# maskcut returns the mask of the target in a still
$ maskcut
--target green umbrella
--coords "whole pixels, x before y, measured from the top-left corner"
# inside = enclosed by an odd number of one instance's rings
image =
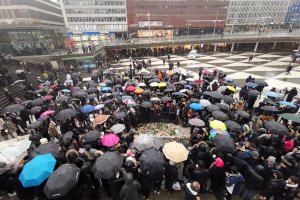
[[[285,119],[293,122],[300,123],[300,115],[293,114],[289,113],[284,113],[280,115],[281,117]]]

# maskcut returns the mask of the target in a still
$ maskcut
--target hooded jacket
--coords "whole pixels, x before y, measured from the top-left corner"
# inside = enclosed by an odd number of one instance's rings
[[[139,200],[139,191],[141,190],[141,186],[139,182],[138,182],[133,179],[133,175],[130,173],[126,173],[124,177],[125,183],[122,187],[120,191],[120,199],[133,200]]]
[[[198,197],[198,192],[193,190],[191,187],[192,184],[191,183],[187,183],[184,188],[185,196],[184,200],[196,200],[197,195]]]

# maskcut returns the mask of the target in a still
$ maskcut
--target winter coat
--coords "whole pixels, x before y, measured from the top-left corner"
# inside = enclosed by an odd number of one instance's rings
[[[246,187],[254,190],[258,189],[259,185],[264,181],[263,177],[262,177],[251,168],[248,168],[248,171],[247,169],[244,175],[245,181],[245,185],[248,186]]]
[[[198,197],[198,192],[194,191],[191,187],[191,183],[187,183],[184,187],[184,189],[185,195],[184,200],[196,200],[197,195]]]
[[[207,169],[196,168],[192,173],[192,179],[193,181],[197,181],[201,184],[199,185],[204,185],[206,182],[207,184],[209,172]]]
[[[51,138],[55,138],[58,134],[58,132],[55,126],[53,127],[49,126],[48,131],[48,133]]]
[[[126,173],[124,177],[125,183],[122,187],[119,194],[120,198],[120,199],[125,200],[139,200],[139,191],[141,190],[141,186],[140,183],[134,180],[132,174],[130,173]]]
[[[292,185],[291,185],[287,183],[286,184],[282,191],[275,196],[273,200],[291,200],[295,199],[296,196],[298,191],[298,184]]]
[[[244,177],[240,174],[229,174],[229,176],[226,176],[225,181],[226,187],[228,191],[230,194],[235,195],[240,191],[241,186],[244,181]],[[229,191],[233,190],[232,191],[232,192]]]
[[[209,172],[209,177],[211,180],[211,185],[213,190],[219,189],[224,185],[225,181],[225,175],[224,164],[223,162],[223,166],[221,162],[220,165],[218,161],[219,157],[216,162],[210,167]]]
[[[278,195],[284,187],[285,185],[285,183],[283,179],[278,179],[272,178],[267,182],[266,186],[263,191],[264,196],[268,197],[267,198],[271,197],[275,195]]]

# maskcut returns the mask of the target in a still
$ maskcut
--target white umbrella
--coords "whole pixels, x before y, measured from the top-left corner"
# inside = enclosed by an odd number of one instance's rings
[[[126,128],[124,124],[117,124],[113,125],[110,129],[113,133],[117,134],[120,133],[126,129],[124,128]]]
[[[203,107],[207,107],[207,106],[211,105],[210,101],[205,99],[202,99],[201,98],[200,103]]]
[[[95,110],[98,110],[104,107],[104,104],[100,104],[95,106]]]
[[[156,82],[154,82],[149,85],[152,87],[157,87],[158,85],[158,83]]]
[[[139,83],[138,86],[141,87],[146,87],[146,84],[144,83]]]

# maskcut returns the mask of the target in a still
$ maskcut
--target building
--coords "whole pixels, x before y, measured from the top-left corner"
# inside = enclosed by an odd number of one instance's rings
[[[129,33],[136,33],[138,37],[160,37],[177,35],[181,35],[204,34],[210,32],[216,31],[216,33],[222,32],[225,24],[226,16],[227,12],[228,0],[209,0],[211,1],[203,0],[127,0],[127,6],[128,28]]]
[[[288,7],[290,3],[290,0],[230,0],[227,17],[226,26],[228,32],[241,31],[266,31],[269,29],[279,28],[284,25],[285,17]]]
[[[288,27],[292,29],[293,28],[299,28],[300,26],[300,0],[291,0],[290,4],[287,11],[285,19],[285,23]]]
[[[115,36],[123,36],[127,31],[127,23],[126,4],[126,0],[61,0],[60,2],[64,17],[65,24],[68,29],[68,33],[71,39],[75,45],[79,46],[84,45],[97,44],[102,41],[110,40],[114,40]]]
[[[49,0],[0,0],[0,53],[5,53],[17,55],[23,55],[46,54],[54,50],[63,48],[64,39],[63,38],[62,32],[65,28],[62,14],[60,6]]]

